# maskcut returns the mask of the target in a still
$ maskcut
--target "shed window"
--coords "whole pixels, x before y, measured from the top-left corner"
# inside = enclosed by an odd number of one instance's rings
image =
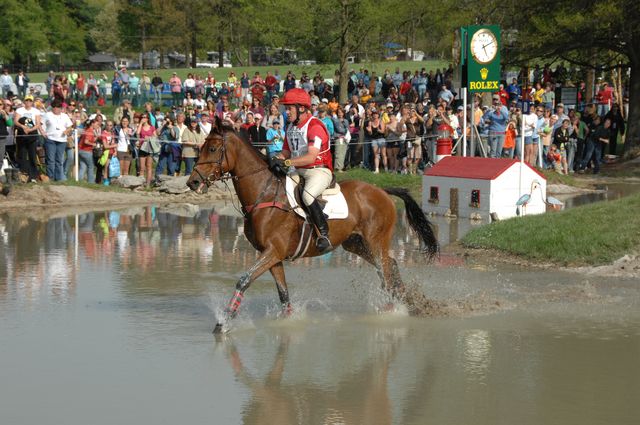
[[[476,189],[471,191],[471,199],[470,206],[475,208],[479,208],[480,206],[480,190],[479,190]]]
[[[430,189],[429,199],[428,201],[435,204],[439,203],[439,188],[436,186],[431,186]]]

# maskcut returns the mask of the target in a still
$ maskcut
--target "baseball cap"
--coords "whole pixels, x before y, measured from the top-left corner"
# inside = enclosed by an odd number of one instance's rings
[[[388,108],[393,108],[394,104],[393,106],[393,103],[387,103],[386,106]]]
[[[326,98],[322,98],[321,102],[324,103],[328,103],[328,99]]]
[[[254,118],[260,120],[258,119],[262,119],[262,115],[259,113],[255,113],[254,116]]]
[[[464,110],[464,107],[462,106],[458,106],[457,109],[457,111],[461,111]]]
[[[276,99],[275,98],[279,99],[279,95],[278,94],[274,94],[273,96],[272,94],[272,99]]]
[[[495,93],[492,97],[493,100],[500,100],[500,96],[496,94]]]
[[[555,106],[558,108],[564,108],[564,104],[563,103],[559,103]]]
[[[27,95],[26,97],[25,95],[24,101],[32,101],[34,100],[33,96],[29,95]]]
[[[278,124],[280,124],[279,120],[274,120],[272,123],[273,125]]]

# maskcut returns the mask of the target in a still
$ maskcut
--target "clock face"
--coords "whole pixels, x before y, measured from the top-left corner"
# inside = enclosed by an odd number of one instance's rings
[[[496,57],[498,50],[498,43],[495,35],[489,29],[481,29],[474,34],[471,40],[470,45],[471,54],[476,61],[483,64],[489,63]]]

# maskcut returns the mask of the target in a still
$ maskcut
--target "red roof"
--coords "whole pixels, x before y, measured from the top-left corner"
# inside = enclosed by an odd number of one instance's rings
[[[449,156],[444,158],[430,168],[425,170],[424,175],[431,176],[449,177],[488,180],[492,180],[498,177],[510,167],[520,161],[516,159],[496,158],[468,157]],[[525,165],[538,174],[546,181],[546,177],[536,169],[525,163]]]

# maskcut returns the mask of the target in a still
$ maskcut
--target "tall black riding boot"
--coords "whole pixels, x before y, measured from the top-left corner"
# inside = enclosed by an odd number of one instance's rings
[[[322,210],[323,209],[319,202],[316,199],[313,203],[308,206],[309,215],[313,223],[317,228],[319,232],[319,235],[316,242],[316,247],[319,252],[322,253],[331,248],[331,243],[328,236],[328,224],[325,216]]]

